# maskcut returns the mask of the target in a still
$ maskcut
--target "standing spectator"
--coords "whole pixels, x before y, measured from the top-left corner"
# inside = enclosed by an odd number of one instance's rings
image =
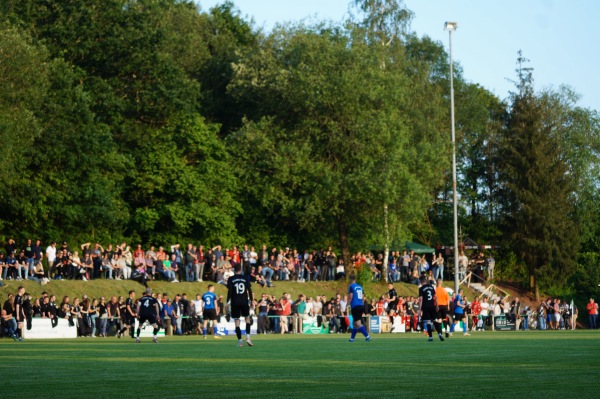
[[[32,251],[34,252],[34,263],[35,265],[43,259],[43,250],[41,240],[38,239],[32,247]]]
[[[518,297],[517,297],[512,301],[510,311],[510,317],[512,322],[515,323],[515,331],[519,331],[520,326],[521,322],[521,305],[520,301]]]
[[[410,273],[409,270],[409,266],[411,261],[411,257],[410,256],[407,252],[408,251],[404,250],[399,262],[401,262],[401,269],[400,269],[402,281],[407,282],[409,281],[409,277]]]
[[[181,301],[181,296],[178,294],[176,294],[174,300],[171,304],[171,312],[169,316],[171,317],[171,324],[174,328],[174,335],[183,335],[182,326],[182,317],[184,314],[183,309],[183,305]]]
[[[108,333],[112,330],[115,325],[117,325],[120,318],[120,307],[116,296],[112,296],[111,299],[106,306],[107,314],[107,327],[104,333],[105,338]],[[117,330],[118,332],[118,327]]]
[[[100,337],[106,337],[107,329],[108,316],[107,309],[107,305],[104,297],[101,297],[100,301],[97,306],[98,308],[98,318],[99,322],[98,327],[99,334],[97,335]]]
[[[488,280],[493,280],[494,278],[495,260],[491,254],[490,254],[487,260],[488,276]]]
[[[271,304],[267,294],[263,293],[261,298],[258,302],[257,307],[258,305],[258,319],[257,334],[265,334],[269,331],[269,326],[268,311]]]
[[[481,304],[479,297],[476,296],[471,304],[472,326],[472,331],[483,331],[483,318],[481,314],[482,309]]]
[[[542,301],[539,308],[538,313],[538,325],[540,330],[546,330],[546,312],[547,314],[546,307],[546,302]]]
[[[433,276],[434,280],[442,280],[443,282],[444,268],[444,259],[441,252],[439,254],[438,252],[438,257],[433,259],[432,264]]]
[[[32,239],[28,239],[25,247],[23,251],[26,259],[26,263],[24,272],[25,272],[23,277],[26,279],[29,275],[33,273],[35,258],[33,247]]]
[[[206,259],[204,252],[203,246],[199,245],[195,250],[196,254],[195,267],[196,280],[199,282],[203,282],[204,270]]]
[[[480,316],[482,320],[482,325],[480,329],[482,332],[485,328],[484,325],[490,325],[489,319],[490,309],[490,305],[488,301],[487,296],[484,296],[480,304],[481,309],[480,314]]]
[[[461,251],[458,260],[458,265],[459,281],[462,281],[465,277],[468,265],[469,262],[467,257],[464,252],[465,251]]]
[[[597,329],[598,327],[598,305],[593,298],[590,298],[589,302],[586,307],[588,312],[589,318],[589,328],[592,329]]]
[[[154,246],[151,246],[149,250],[145,254],[147,270],[150,274],[152,277],[152,279],[155,279],[156,269],[157,258],[157,254]]]
[[[6,265],[6,261],[3,253],[0,252],[0,280],[2,280],[6,278],[6,275],[8,267]]]

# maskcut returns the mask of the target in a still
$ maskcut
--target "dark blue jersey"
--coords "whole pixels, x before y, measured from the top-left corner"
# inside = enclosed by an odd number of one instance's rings
[[[139,302],[139,316],[155,316],[157,313],[158,303],[157,299],[150,296],[143,296]]]
[[[210,310],[210,309],[214,310],[216,309],[216,305],[215,304],[217,300],[217,297],[215,293],[209,291],[202,295],[202,299],[204,303],[204,309],[206,310]]]

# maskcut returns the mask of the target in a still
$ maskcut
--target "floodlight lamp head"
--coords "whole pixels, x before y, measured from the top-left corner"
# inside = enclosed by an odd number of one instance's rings
[[[444,30],[449,31],[454,31],[457,29],[458,25],[458,23],[456,22],[445,22],[444,26]]]

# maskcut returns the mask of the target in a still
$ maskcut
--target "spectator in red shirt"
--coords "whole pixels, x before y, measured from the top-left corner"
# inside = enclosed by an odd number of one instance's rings
[[[593,298],[590,298],[589,302],[587,305],[587,309],[589,317],[589,325],[590,329],[596,329],[598,328],[597,324],[599,323],[597,322],[598,316],[598,304],[596,303],[595,302]]]

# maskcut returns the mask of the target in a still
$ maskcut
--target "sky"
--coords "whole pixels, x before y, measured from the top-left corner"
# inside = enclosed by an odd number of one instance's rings
[[[581,98],[578,105],[600,111],[600,79],[596,75],[596,68],[600,68],[600,48],[597,43],[600,36],[600,0],[405,0],[404,4],[415,14],[410,29],[419,36],[428,36],[442,43],[448,51],[449,34],[443,29],[445,21],[456,21],[459,27],[452,35],[453,60],[461,65],[465,79],[484,87],[502,99],[506,99],[514,86],[517,51],[522,50],[524,57],[530,60],[536,91],[568,84]],[[254,19],[256,25],[268,31],[278,23],[305,20],[330,20],[339,23],[348,16],[349,0],[232,0],[243,16]],[[223,0],[196,0],[204,12]]]

